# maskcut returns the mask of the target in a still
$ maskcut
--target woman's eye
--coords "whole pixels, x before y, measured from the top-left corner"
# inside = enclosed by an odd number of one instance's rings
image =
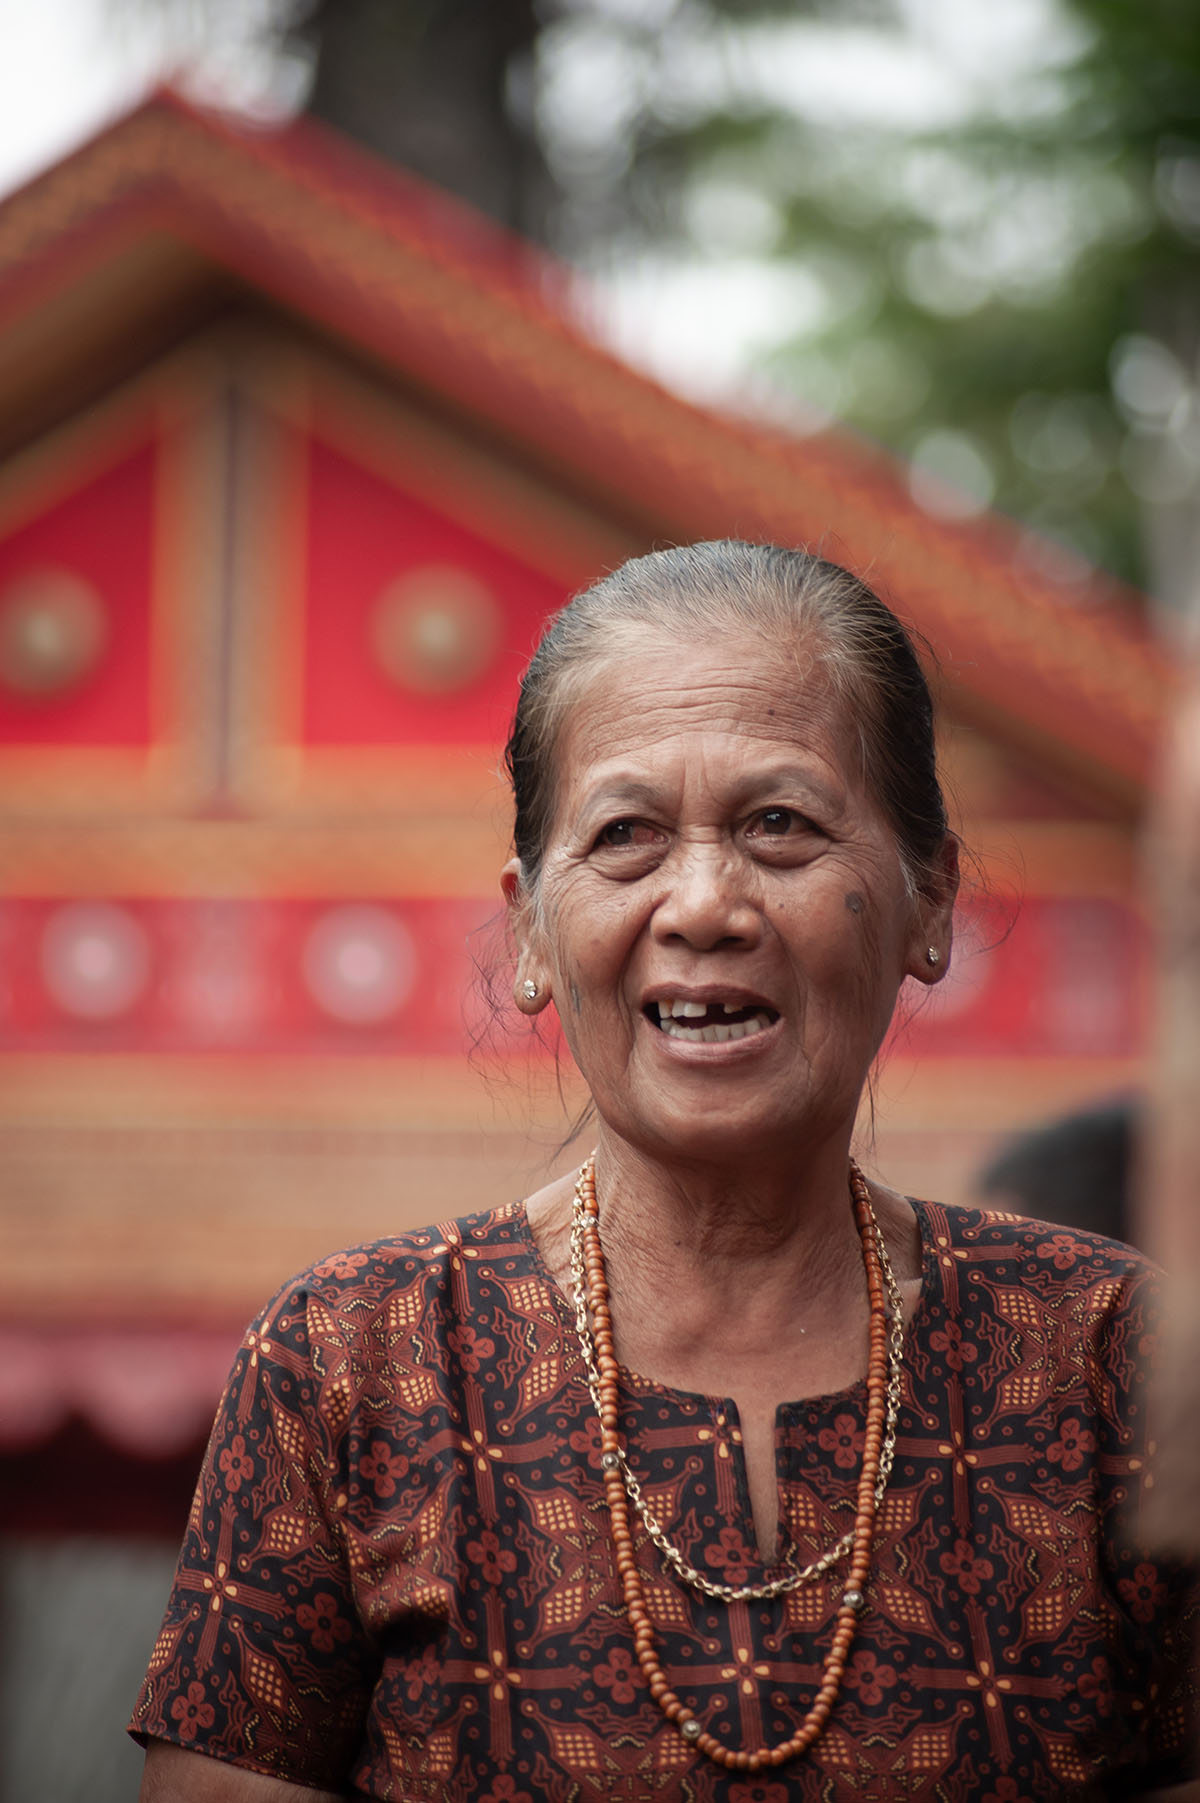
[[[773,807],[762,811],[752,824],[751,831],[764,836],[783,836],[813,830],[812,822],[795,810],[784,807]]]
[[[661,836],[659,831],[645,822],[633,819],[622,819],[607,824],[598,834],[596,844],[602,847],[623,848],[657,843]]]
[[[762,809],[748,825],[747,833],[750,838],[760,841],[770,839],[799,844],[819,837],[820,830],[810,818],[796,809],[779,806]]]

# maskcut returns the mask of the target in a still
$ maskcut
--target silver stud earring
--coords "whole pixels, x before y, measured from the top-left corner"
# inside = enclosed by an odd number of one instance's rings
[[[527,979],[522,983],[521,991],[523,998],[527,1001],[532,1002],[538,999],[539,993],[539,988],[536,982],[531,979]]]
[[[941,955],[938,949],[932,945],[927,948],[926,957],[927,963],[932,967],[938,966],[941,960]]]

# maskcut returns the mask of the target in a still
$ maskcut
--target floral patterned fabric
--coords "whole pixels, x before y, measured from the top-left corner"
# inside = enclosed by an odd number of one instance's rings
[[[647,1696],[620,1600],[599,1471],[599,1441],[567,1304],[543,1268],[520,1204],[334,1256],[288,1288],[247,1336],[217,1418],[163,1626],[131,1728],[276,1777],[358,1798],[493,1803],[576,1803],[615,1798],[711,1803],[863,1798],[1022,1803],[1030,1799],[1128,1795],[1185,1777],[1185,1584],[1135,1548],[1145,1468],[1143,1378],[1152,1274],[1126,1247],[1007,1216],[918,1204],[924,1251],[923,1295],[909,1328],[896,1462],[879,1524],[868,1599],[829,1728],[805,1757],[759,1778],[723,1772],[690,1749]],[[750,1749],[794,1732],[817,1690],[841,1587],[835,1573],[774,1603],[714,1604],[682,1590],[644,1541],[639,1548],[663,1663],[676,1690],[726,1744]],[[736,1412],[730,1400],[675,1392],[627,1374],[623,1428],[650,1505],[691,1560],[729,1584],[759,1580]],[[866,1412],[864,1387],[781,1408],[776,1433],[783,1522],[804,1562],[839,1538],[850,1522]]]

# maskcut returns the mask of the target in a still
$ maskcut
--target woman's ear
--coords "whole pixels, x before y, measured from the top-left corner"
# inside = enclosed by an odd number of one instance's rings
[[[509,925],[517,951],[513,990],[516,1007],[528,1016],[540,1013],[553,998],[546,961],[540,956],[534,908],[524,884],[520,860],[514,857],[504,866],[501,876],[501,887],[507,909]]]
[[[946,833],[932,877],[923,888],[917,905],[917,917],[910,946],[907,974],[928,985],[938,983],[950,969],[953,940],[953,909],[959,885],[959,841],[954,833]]]

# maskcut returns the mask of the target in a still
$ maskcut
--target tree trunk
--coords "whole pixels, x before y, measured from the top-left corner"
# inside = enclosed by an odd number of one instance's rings
[[[531,62],[539,25],[533,0],[348,0],[318,0],[300,29],[316,51],[316,78],[308,110],[369,148],[450,190],[510,228],[539,241],[546,241],[555,189],[521,100],[531,87]]]

